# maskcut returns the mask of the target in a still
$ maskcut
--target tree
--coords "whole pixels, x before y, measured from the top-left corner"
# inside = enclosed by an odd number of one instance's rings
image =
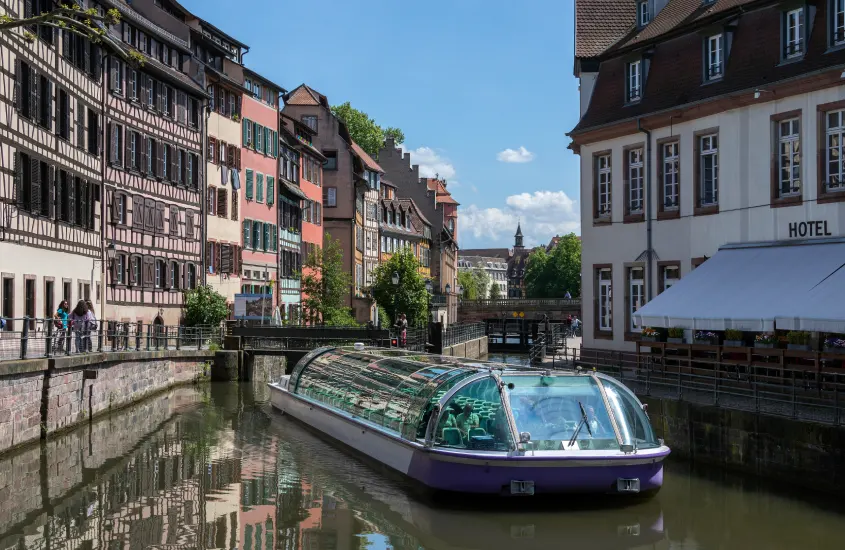
[[[404,143],[404,134],[399,128],[391,127],[384,129],[365,113],[352,107],[350,103],[345,103],[331,108],[333,114],[346,124],[352,139],[370,155],[375,157],[382,146],[386,135],[396,139],[396,144]]]
[[[501,297],[501,290],[499,286],[499,285],[494,283],[490,287],[489,295],[489,299],[493,300],[500,299]]]
[[[196,288],[184,291],[185,307],[185,324],[188,326],[217,326],[229,316],[229,308],[226,302],[226,298],[217,292],[210,285],[204,285]]]
[[[398,314],[404,313],[407,317],[410,324],[421,326],[426,322],[428,305],[428,296],[424,279],[419,273],[419,263],[410,248],[406,247],[399,252],[394,254],[388,261],[381,264],[374,271],[374,283],[372,287],[372,294],[377,303],[383,306],[395,321]],[[399,285],[395,286],[392,279],[395,273],[399,275]]]
[[[64,3],[52,10],[35,15],[20,17],[16,17],[6,14],[0,15],[0,31],[10,31],[23,28],[22,37],[31,43],[37,37],[32,30],[37,26],[54,28],[69,31],[102,46],[132,65],[139,66],[144,64],[144,56],[136,50],[123,45],[109,36],[107,30],[110,25],[118,25],[121,20],[120,12],[115,8],[108,9],[103,16],[94,8],[84,9],[77,3],[71,4]]]
[[[528,298],[561,298],[568,292],[574,297],[580,296],[581,290],[581,242],[575,234],[571,233],[560,239],[559,244],[548,254],[542,248],[532,252],[528,259],[525,278]]]
[[[474,300],[478,299],[478,291],[477,280],[473,275],[472,270],[465,270],[459,271],[457,279],[458,279],[458,283],[463,289],[463,298],[469,300]]]
[[[324,245],[322,249],[316,248],[308,257],[303,267],[303,275],[301,283],[302,294],[307,296],[302,302],[304,310],[314,317],[321,319],[324,324],[334,326],[348,326],[357,324],[345,302],[345,298],[351,284],[351,276],[343,269],[343,253],[338,241],[326,233],[324,239]]]

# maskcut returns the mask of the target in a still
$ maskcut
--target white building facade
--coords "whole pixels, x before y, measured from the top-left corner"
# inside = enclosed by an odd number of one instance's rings
[[[803,3],[714,1],[708,12],[682,12],[691,2],[668,1],[677,9],[650,13],[641,21],[641,11],[656,7],[648,2],[620,2],[608,19],[616,22],[617,36],[607,45],[590,29],[585,12],[608,7],[603,2],[577,0],[576,74],[581,80],[582,119],[571,133],[573,148],[580,156],[582,208],[582,283],[584,348],[633,350],[641,332],[635,313],[728,245],[758,243],[778,246],[819,243],[845,237],[845,79],[845,6],[840,2]],[[716,281],[700,297],[701,303],[716,300],[732,280]]]
[[[497,257],[469,256],[459,256],[458,263],[458,272],[471,271],[478,269],[485,271],[490,278],[490,285],[497,285],[499,288],[499,296],[504,299],[508,296],[508,280],[507,273],[508,267],[506,261]],[[481,297],[483,299],[489,298],[490,294],[490,286],[488,286]]]

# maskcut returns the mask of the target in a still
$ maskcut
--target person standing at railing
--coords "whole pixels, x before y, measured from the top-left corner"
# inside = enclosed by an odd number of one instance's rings
[[[407,334],[408,322],[405,314],[404,313],[400,315],[397,325],[399,330],[400,336],[401,347],[407,347]]]
[[[69,317],[71,329],[75,335],[76,347],[77,352],[81,353],[86,351],[85,339],[90,329],[88,328],[90,323],[95,323],[92,312],[90,312],[84,300],[79,300],[78,304],[71,313]]]
[[[97,330],[97,320],[94,311],[93,303],[89,300],[85,301],[88,311],[88,315],[90,315],[90,320],[86,322],[86,328],[83,339],[84,351],[91,352],[92,350],[92,345],[91,332]]]
[[[56,312],[53,316],[54,326],[56,330],[55,339],[55,347],[56,351],[60,352],[64,350],[65,341],[67,336],[68,321],[70,310],[67,300],[62,300]]]

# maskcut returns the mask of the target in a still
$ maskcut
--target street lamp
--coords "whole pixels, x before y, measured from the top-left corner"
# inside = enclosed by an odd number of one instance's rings
[[[102,279],[102,272],[101,275],[101,289],[102,295],[97,295],[100,305],[100,320],[105,316],[104,312],[105,300],[105,283]],[[116,248],[114,242],[111,242],[106,248],[106,258],[109,264],[113,264],[116,257]],[[91,278],[90,284],[92,288],[92,294],[96,289],[94,279],[94,273],[98,263],[102,268],[103,260],[101,259],[95,258],[92,263]]]
[[[110,243],[106,249],[107,257],[109,261],[113,261],[115,259],[116,255],[116,248],[114,244],[115,243]]]
[[[447,283],[445,287],[445,292],[447,296],[450,294],[451,290],[451,285]]]

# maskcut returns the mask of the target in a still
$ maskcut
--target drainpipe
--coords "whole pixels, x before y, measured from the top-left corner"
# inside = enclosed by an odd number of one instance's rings
[[[653,268],[652,249],[652,201],[651,197],[652,191],[652,136],[651,132],[642,126],[642,119],[638,117],[637,124],[638,130],[646,135],[647,140],[646,145],[646,168],[645,209],[647,240],[646,289],[647,302],[650,302],[653,297],[653,280],[652,272]]]
[[[206,208],[208,183],[207,178],[208,163],[207,154],[208,133],[207,129],[210,116],[210,106],[208,98],[203,98],[200,108],[201,112],[206,116],[199,116],[202,148],[201,155],[201,169],[197,167],[198,172],[202,175],[197,178],[202,180],[198,186],[201,190],[199,200],[201,212],[202,229],[201,232],[201,262],[202,276],[201,280],[203,285],[207,284],[208,266],[209,258],[206,257],[207,245],[206,247],[207,239],[208,213]]]
[[[97,135],[101,163],[100,224],[101,239],[100,246],[100,260],[101,264],[100,277],[102,295],[100,297],[100,322],[105,321],[105,308],[107,304],[107,281],[105,275],[107,269],[106,260],[106,232],[108,225],[106,221],[106,175],[107,167],[106,152],[108,145],[106,130],[108,128],[107,109],[108,85],[110,72],[108,63],[113,54],[106,53],[105,47],[101,62],[101,123]],[[93,265],[92,267],[92,280],[93,278]],[[114,234],[111,241],[114,242]],[[93,279],[90,284],[94,285]]]

